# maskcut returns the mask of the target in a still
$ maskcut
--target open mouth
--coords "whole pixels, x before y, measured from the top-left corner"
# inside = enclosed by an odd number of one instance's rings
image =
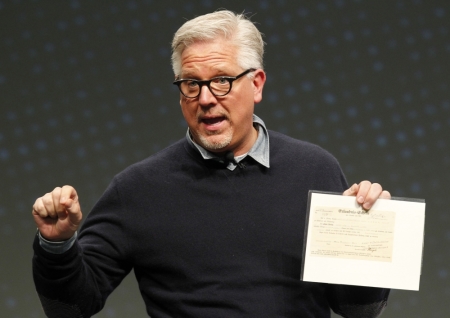
[[[219,124],[226,119],[224,118],[226,117],[216,117],[212,118],[204,118],[201,120],[204,124],[209,125],[215,125]]]

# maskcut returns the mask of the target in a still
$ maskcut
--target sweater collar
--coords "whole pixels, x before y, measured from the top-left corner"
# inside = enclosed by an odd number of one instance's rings
[[[270,163],[269,156],[270,158],[269,147],[269,137],[268,132],[264,123],[259,117],[253,114],[253,123],[255,127],[258,127],[258,135],[257,139],[252,147],[248,153],[235,157],[236,162],[238,163],[246,157],[248,156],[252,158],[260,164],[270,169]],[[205,160],[218,160],[220,161],[224,159],[218,156],[214,153],[207,150],[201,146],[193,140],[188,127],[186,135],[186,138],[189,144],[198,151]],[[228,162],[227,170],[228,169],[232,171],[238,166],[232,162]]]

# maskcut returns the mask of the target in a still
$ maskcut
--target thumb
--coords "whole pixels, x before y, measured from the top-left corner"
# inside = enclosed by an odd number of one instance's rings
[[[63,186],[61,192],[60,203],[64,208],[60,219],[66,221],[71,230],[76,230],[81,222],[82,218],[82,214],[78,198],[78,194],[74,188],[70,186]]]
[[[77,228],[78,226],[81,222],[82,218],[82,214],[78,199],[74,198],[75,199],[69,198],[71,199],[62,199],[60,204],[64,205],[65,209],[65,214],[71,226]]]

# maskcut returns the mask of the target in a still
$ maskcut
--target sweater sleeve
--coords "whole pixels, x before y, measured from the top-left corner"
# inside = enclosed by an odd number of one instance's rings
[[[387,306],[387,301],[390,289],[367,287],[344,285],[333,285],[331,284],[327,286],[327,296],[330,306],[335,313],[347,318],[360,318],[358,317],[372,318],[379,317]]]
[[[90,317],[102,309],[108,296],[131,270],[132,266],[126,259],[127,247],[124,231],[124,227],[121,222],[124,210],[120,202],[120,198],[113,183],[106,191],[87,218],[76,241],[70,249],[60,254],[51,253],[43,249],[36,234],[33,246],[34,251],[33,262],[33,277],[38,295],[46,315],[51,318],[72,317]]]
[[[37,293],[40,299],[44,311],[47,317],[51,318],[55,317],[89,317],[96,312],[102,307],[100,294],[95,291],[95,287],[84,267],[80,247],[77,242],[67,251],[61,254],[56,254],[45,251],[40,245],[37,235],[33,245],[34,252],[33,261],[33,277],[35,284]]]

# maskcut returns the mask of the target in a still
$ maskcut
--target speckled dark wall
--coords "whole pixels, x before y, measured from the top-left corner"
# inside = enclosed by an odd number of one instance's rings
[[[323,146],[338,158],[350,183],[366,178],[382,183],[393,195],[424,198],[427,203],[426,234],[421,288],[419,292],[393,290],[385,317],[445,317],[450,313],[447,303],[450,296],[449,246],[450,116],[449,76],[450,42],[450,2],[421,0],[361,1],[338,0],[334,1],[144,1],[74,1],[0,0],[0,311],[2,317],[43,317],[31,278],[31,244],[35,231],[31,215],[31,206],[37,197],[59,185],[72,184],[78,189],[84,212],[89,210],[115,174],[130,164],[146,157],[184,136],[186,128],[179,107],[177,90],[171,83],[170,44],[173,33],[187,19],[224,7],[235,11],[251,13],[267,42],[265,65],[268,78],[262,103],[257,106],[256,112],[270,128]],[[129,277],[109,299],[104,310],[95,317],[144,317],[144,306],[133,277]]]

